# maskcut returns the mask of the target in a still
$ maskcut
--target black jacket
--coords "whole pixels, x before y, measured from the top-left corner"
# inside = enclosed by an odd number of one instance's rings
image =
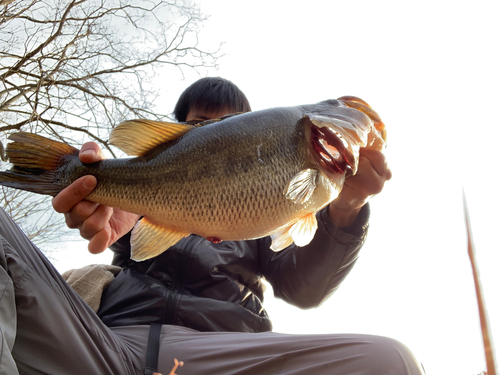
[[[185,238],[158,257],[142,262],[130,261],[130,234],[121,239],[111,247],[115,254],[113,264],[124,268],[104,292],[98,314],[107,326],[120,326],[160,322],[164,324],[180,325],[201,331],[226,331],[259,332],[272,330],[272,324],[262,305],[264,289],[263,277],[272,285],[275,296],[301,308],[317,307],[333,293],[352,268],[365,239],[368,226],[369,206],[365,205],[356,222],[349,228],[342,230],[335,228],[327,216],[326,208],[318,213],[318,230],[312,242],[304,247],[291,246],[280,252],[274,252],[269,248],[271,241],[270,237],[248,241],[225,241],[216,245],[195,234]]]

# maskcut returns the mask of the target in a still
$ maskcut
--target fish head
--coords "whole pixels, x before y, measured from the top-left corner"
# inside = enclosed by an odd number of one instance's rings
[[[339,173],[356,174],[357,170],[360,147],[368,147],[379,149],[385,148],[385,126],[376,113],[366,104],[355,102],[352,97],[342,97],[350,99],[328,100],[318,103],[305,113],[300,121],[301,125],[305,132],[312,161],[319,166],[330,178]]]

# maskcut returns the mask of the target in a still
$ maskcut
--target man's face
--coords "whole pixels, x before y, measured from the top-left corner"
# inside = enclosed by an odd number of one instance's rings
[[[230,113],[233,113],[227,108],[225,108],[220,110],[211,112],[207,112],[202,110],[190,109],[186,117],[186,122],[200,122],[204,121],[221,117]]]

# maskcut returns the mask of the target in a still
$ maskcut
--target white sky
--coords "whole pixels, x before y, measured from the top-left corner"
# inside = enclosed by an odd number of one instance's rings
[[[486,369],[471,269],[467,253],[461,194],[463,185],[467,194],[485,295],[494,337],[500,347],[499,256],[500,246],[497,239],[500,205],[498,201],[497,152],[500,124],[498,113],[500,98],[499,5],[497,1],[389,1],[324,1],[309,0],[305,2],[270,1],[203,0],[202,9],[211,17],[201,35],[202,44],[215,46],[223,40],[226,54],[218,71],[209,71],[208,75],[219,75],[233,81],[246,93],[254,110],[278,106],[306,104],[344,95],[356,95],[367,101],[382,117],[388,129],[388,157],[394,176],[380,195],[373,199],[370,234],[357,265],[337,292],[321,308],[303,311],[274,299],[271,290],[266,295],[266,305],[277,332],[296,333],[370,333],[396,338],[410,347],[430,375],[475,375]],[[98,257],[86,254],[86,242],[75,243],[75,251],[57,254],[56,266],[62,271],[89,263],[110,262],[110,252]],[[172,110],[178,95],[199,76],[187,73],[185,81],[164,80],[166,106]]]

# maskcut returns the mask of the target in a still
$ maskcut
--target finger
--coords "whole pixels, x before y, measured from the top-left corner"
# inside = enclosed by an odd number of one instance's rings
[[[94,142],[86,142],[82,147],[79,154],[80,161],[84,163],[94,163],[103,159],[104,159],[101,148]]]
[[[108,225],[96,233],[90,241],[88,245],[88,249],[90,253],[94,254],[98,254],[103,252],[107,248],[110,241],[111,235],[111,229]]]
[[[72,229],[77,228],[81,228],[85,220],[86,220],[98,209],[100,205],[96,203],[84,200],[75,205],[69,212],[65,213],[65,217],[67,226]]]
[[[371,167],[381,176],[385,178],[385,180],[390,180],[392,177],[392,172],[389,167],[387,160],[383,152],[371,149],[360,148],[359,169],[367,165],[363,163],[369,162]]]
[[[373,153],[365,153],[364,155],[360,155],[357,175],[345,179],[344,188],[351,188],[353,197],[354,196],[362,197],[364,199],[381,192],[386,181],[391,178],[391,173],[387,166],[384,155],[377,151],[376,151]],[[349,196],[346,190],[345,195]]]
[[[96,211],[84,221],[80,227],[80,235],[84,238],[90,240],[100,231],[104,228],[109,226],[109,221],[113,213],[113,209],[107,206],[99,205]]]
[[[88,176],[84,176],[78,179],[70,185],[61,191],[57,196],[53,198],[52,203],[54,210],[60,213],[66,213],[70,211],[75,205],[83,200],[86,196],[92,192],[96,185],[97,181],[95,177],[90,175]]]
[[[368,160],[366,159],[364,167],[358,169],[358,173],[354,176],[345,180],[344,187],[351,188],[352,196],[358,196],[364,199],[368,198],[373,195],[377,194],[381,192],[385,184],[386,178],[378,173]]]

